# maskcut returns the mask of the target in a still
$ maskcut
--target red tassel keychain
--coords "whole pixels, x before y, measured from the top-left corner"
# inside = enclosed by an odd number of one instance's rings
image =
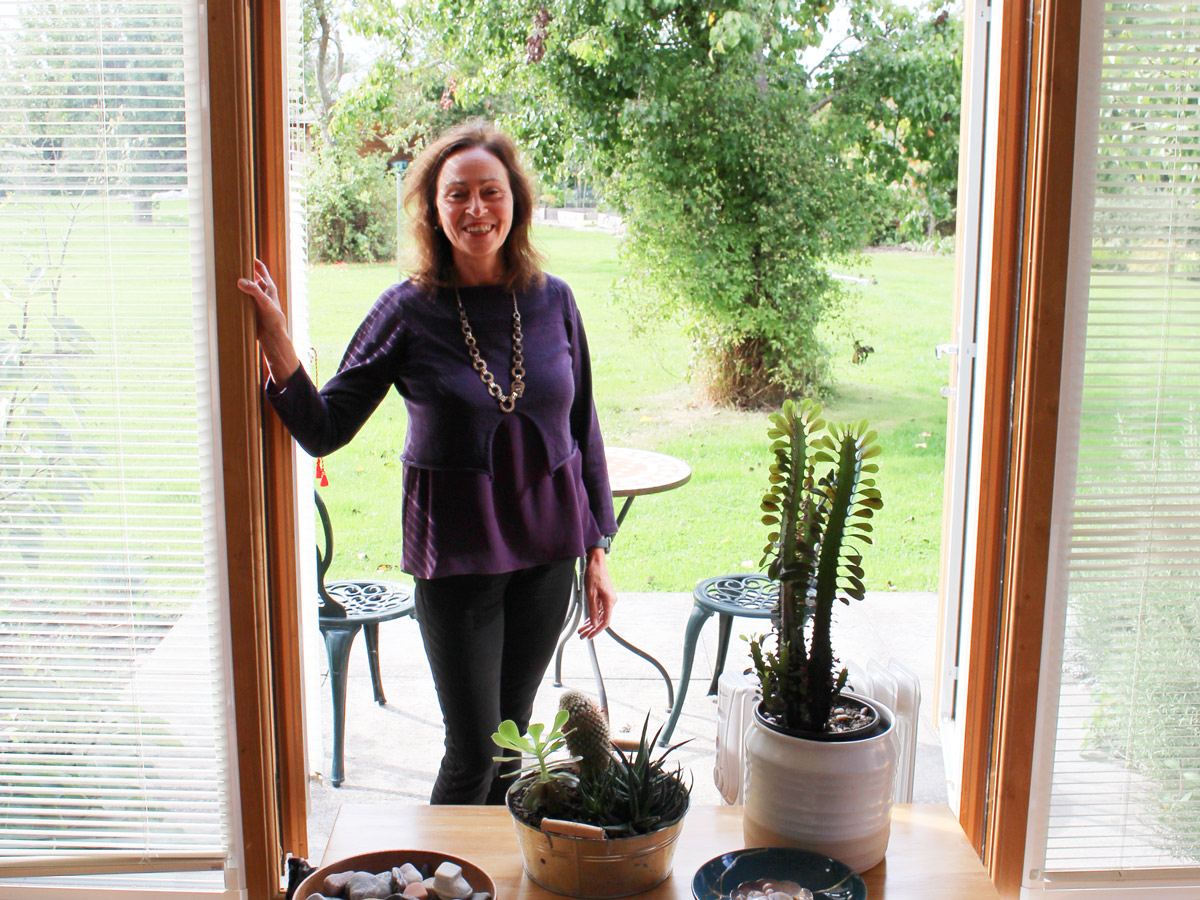
[[[329,483],[322,457],[318,457],[316,460],[315,476],[320,487],[327,487]],[[313,380],[316,384],[318,377],[317,370],[317,356],[315,348],[310,348],[310,352],[312,360],[313,374]]]

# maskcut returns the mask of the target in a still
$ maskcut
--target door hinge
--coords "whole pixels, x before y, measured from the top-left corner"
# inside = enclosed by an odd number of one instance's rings
[[[935,359],[940,361],[943,355],[956,356],[960,354],[960,346],[955,343],[943,343],[935,346]],[[964,358],[974,358],[977,351],[977,345],[973,343],[962,345],[961,354]]]

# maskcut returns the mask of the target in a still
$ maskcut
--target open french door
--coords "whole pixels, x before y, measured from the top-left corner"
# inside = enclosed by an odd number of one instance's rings
[[[983,406],[987,370],[978,362],[987,358],[989,293],[992,283],[985,268],[992,257],[992,227],[995,217],[995,145],[988,137],[996,133],[997,119],[998,32],[992,25],[1002,0],[967,0],[964,16],[964,71],[956,265],[956,294],[950,342],[935,348],[939,357],[948,359],[948,384],[943,390],[948,406],[941,566],[939,576],[939,665],[936,671],[932,717],[940,731],[949,802],[957,814],[963,767],[963,728],[970,659],[967,652],[972,625],[976,532],[979,508],[983,416],[977,413]]]

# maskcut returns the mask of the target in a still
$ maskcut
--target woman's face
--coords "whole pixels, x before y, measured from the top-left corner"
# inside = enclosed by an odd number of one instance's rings
[[[511,229],[513,213],[512,193],[507,171],[500,159],[482,146],[457,151],[443,163],[437,182],[437,216],[440,227],[451,244],[456,271],[464,283],[491,283],[503,275],[504,266],[501,251]]]

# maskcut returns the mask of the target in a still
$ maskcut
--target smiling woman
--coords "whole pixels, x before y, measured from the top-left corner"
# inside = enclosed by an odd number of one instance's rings
[[[522,167],[518,151],[508,136],[480,123],[468,123],[452,131],[428,147],[411,165],[405,177],[404,204],[407,214],[409,265],[414,281],[433,286],[500,284],[507,289],[524,289],[541,280],[541,257],[531,244],[532,213],[536,194],[531,180]]]
[[[536,692],[564,625],[579,558],[589,557],[583,584],[589,613],[579,635],[588,639],[606,629],[616,599],[601,546],[617,529],[594,400],[587,344],[573,294],[563,281],[543,274],[529,240],[534,193],[511,141],[485,123],[466,123],[434,142],[409,168],[405,191],[416,258],[412,277],[385,290],[357,331],[335,377],[318,392],[291,348],[274,283],[260,262],[255,279],[238,282],[256,305],[260,343],[272,372],[266,393],[297,442],[312,455],[329,454],[351,440],[393,386],[405,400],[409,422],[403,453],[403,570],[415,577],[417,615],[446,727],[446,752],[430,798],[435,803],[502,803],[507,784],[496,777],[519,761],[495,764],[490,736],[504,718],[527,727]]]

